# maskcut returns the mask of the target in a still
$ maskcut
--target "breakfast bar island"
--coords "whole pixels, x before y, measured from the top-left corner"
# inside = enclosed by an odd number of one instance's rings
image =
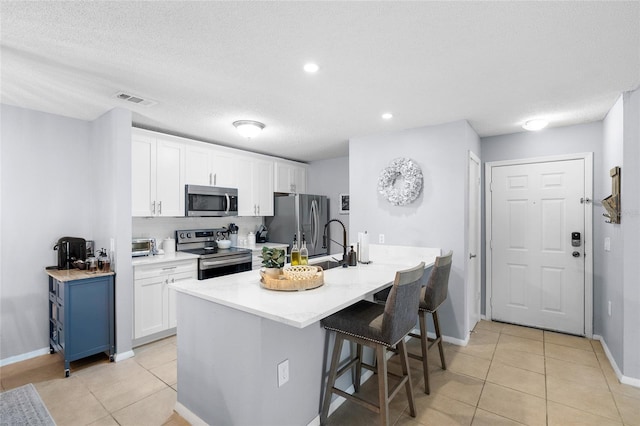
[[[261,287],[259,271],[255,270],[200,281],[192,280],[170,285],[177,291],[178,351],[178,393],[176,411],[193,424],[226,425],[303,425],[318,424],[329,342],[320,320],[387,287],[393,282],[396,271],[412,267],[422,261],[432,266],[441,249],[430,248],[370,245],[371,263],[345,268],[339,267],[324,271],[324,285],[311,290],[290,292],[269,290]],[[279,370],[278,365],[287,362],[286,371]],[[331,258],[311,259],[311,264]]]

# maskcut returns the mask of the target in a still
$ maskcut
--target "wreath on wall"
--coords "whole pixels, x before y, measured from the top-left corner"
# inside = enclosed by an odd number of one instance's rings
[[[400,206],[408,204],[414,201],[419,195],[422,188],[423,178],[422,172],[420,168],[413,160],[405,158],[396,158],[385,168],[381,171],[378,181],[378,192],[386,198],[393,205]],[[397,181],[402,178],[402,182]]]

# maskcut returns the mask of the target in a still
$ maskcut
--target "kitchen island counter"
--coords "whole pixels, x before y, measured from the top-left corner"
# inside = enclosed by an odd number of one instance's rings
[[[268,290],[261,287],[259,271],[251,271],[199,281],[191,280],[169,285],[177,291],[178,339],[178,392],[176,411],[193,424],[302,425],[317,424],[326,369],[326,351],[333,343],[321,325],[320,320],[390,285],[397,271],[412,267],[422,261],[429,267],[441,250],[430,248],[379,246],[370,245],[371,264],[345,268],[339,267],[325,271],[323,286],[311,290],[290,292]],[[278,365],[287,360],[288,367],[287,382],[278,384]],[[331,258],[314,258],[311,263]]]

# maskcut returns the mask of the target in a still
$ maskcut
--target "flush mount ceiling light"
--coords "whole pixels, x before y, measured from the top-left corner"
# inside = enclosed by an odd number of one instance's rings
[[[383,113],[381,117],[386,120],[388,120],[392,118],[393,116],[393,114],[389,113]]]
[[[232,123],[236,128],[239,134],[247,138],[252,138],[256,136],[265,128],[264,124],[256,121],[250,120],[239,120]]]
[[[536,131],[540,130],[544,128],[548,125],[548,121],[541,119],[534,119],[526,122],[521,126],[526,130],[532,131]]]
[[[318,71],[319,70],[319,66],[317,64],[313,63],[308,63],[304,65],[304,71],[308,73],[314,73]]]

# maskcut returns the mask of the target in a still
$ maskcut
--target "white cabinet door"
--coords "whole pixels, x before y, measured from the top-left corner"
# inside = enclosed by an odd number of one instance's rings
[[[132,216],[150,216],[154,215],[153,206],[155,201],[156,187],[155,172],[156,160],[156,146],[155,139],[148,137],[137,135],[133,135],[132,140]]]
[[[254,200],[256,200],[258,207],[257,216],[274,216],[274,188],[273,181],[274,177],[273,166],[273,161],[265,161],[259,160],[254,163]]]
[[[184,164],[185,148],[183,143],[166,140],[134,131],[132,138],[132,216],[184,216]]]
[[[250,157],[238,157],[236,162],[238,173],[238,180],[239,216],[272,216],[274,211],[273,188],[273,164],[272,162]]]
[[[167,276],[166,275],[137,279],[135,281],[134,310],[134,338],[139,338],[168,329],[167,306],[167,293],[166,284]]]
[[[212,181],[211,160],[213,154],[213,150],[203,144],[187,144],[185,154],[186,158],[185,173],[185,184],[198,185],[213,185]]]
[[[238,172],[235,166],[235,158],[230,154],[221,150],[212,150],[211,162],[212,184],[213,186],[233,188],[237,188],[237,178]]]
[[[184,216],[184,155],[185,149],[184,144],[158,139],[157,142],[157,164],[156,168],[157,216]]]
[[[274,186],[274,191],[282,193],[306,193],[306,167],[301,165],[279,161],[275,161],[274,174],[275,179]]]
[[[167,319],[169,328],[177,327],[176,302],[176,291],[172,289],[167,287],[167,294],[168,304]],[[168,283],[173,283],[197,278],[195,270],[190,272],[184,272],[173,274],[168,275]]]

